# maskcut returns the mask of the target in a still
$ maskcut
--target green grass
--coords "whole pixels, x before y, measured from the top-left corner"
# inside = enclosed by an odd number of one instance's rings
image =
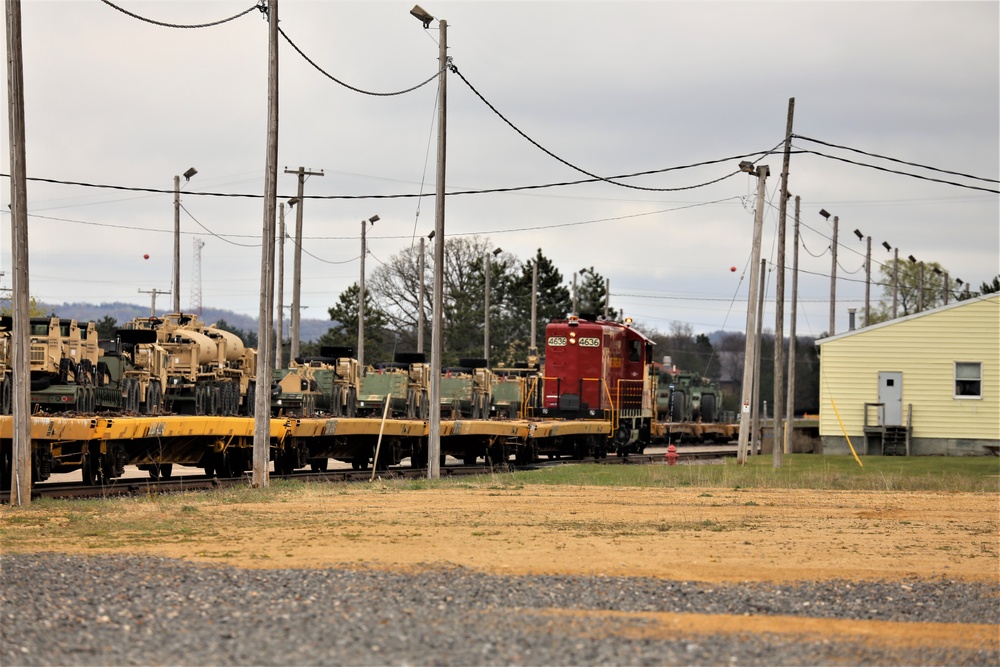
[[[784,455],[782,468],[774,469],[770,455],[751,457],[744,467],[731,458],[720,464],[666,466],[585,464],[553,467],[537,471],[512,473],[513,482],[525,485],[633,486],[675,488],[800,488],[839,490],[1000,492],[1000,460],[996,457],[870,457],[862,459],[863,467],[851,456]]]

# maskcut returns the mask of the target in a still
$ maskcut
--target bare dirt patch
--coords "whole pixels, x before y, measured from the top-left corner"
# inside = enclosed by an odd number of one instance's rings
[[[787,490],[672,489],[523,486],[501,482],[466,488],[402,490],[388,484],[295,492],[269,502],[216,503],[211,500],[190,505],[173,498],[158,502],[123,504],[121,512],[94,512],[93,516],[63,515],[56,509],[37,521],[18,520],[18,510],[5,509],[0,515],[5,550],[146,553],[242,567],[308,568],[350,564],[392,568],[455,566],[502,574],[564,574],[642,576],[705,581],[936,578],[1000,581],[1000,515],[996,494]],[[148,527],[136,532],[133,520],[142,519]]]

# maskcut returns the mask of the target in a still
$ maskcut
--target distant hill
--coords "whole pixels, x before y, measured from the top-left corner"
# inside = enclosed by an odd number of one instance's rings
[[[98,321],[107,316],[113,317],[120,325],[135,318],[142,318],[150,316],[149,306],[118,302],[97,304],[85,303],[69,303],[57,304],[39,303],[38,307],[61,318],[72,319],[79,321]],[[223,320],[229,325],[238,329],[256,332],[258,326],[257,319],[236,312],[214,308],[203,308],[200,319],[211,324]],[[300,322],[300,333],[303,343],[316,340],[330,329],[333,324],[331,320],[307,319],[302,318]],[[285,330],[287,335],[289,324],[286,317]],[[159,315],[167,311],[159,308]]]

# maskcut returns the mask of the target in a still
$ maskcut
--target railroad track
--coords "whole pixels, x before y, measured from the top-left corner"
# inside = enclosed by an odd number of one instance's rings
[[[83,486],[79,483],[38,484],[32,487],[32,499],[73,499],[102,498],[213,490],[235,486],[247,486],[251,481],[248,473],[238,477],[223,478],[188,475],[167,480],[121,479],[106,485]],[[648,465],[665,463],[662,454],[577,460],[564,458],[539,461],[526,466],[516,466],[511,463],[500,466],[479,465],[473,466],[441,466],[440,471],[441,477],[451,477],[488,474],[498,472],[529,471],[570,464],[589,463],[603,465]],[[345,469],[322,472],[298,471],[289,475],[270,474],[270,479],[292,480],[312,483],[361,482],[373,479],[372,470],[349,470]],[[418,479],[427,477],[427,468],[396,467],[375,471],[374,476],[383,479]],[[679,462],[722,458],[735,455],[735,452],[714,450],[681,453],[678,457]],[[0,493],[0,503],[10,503],[10,493],[6,490]]]

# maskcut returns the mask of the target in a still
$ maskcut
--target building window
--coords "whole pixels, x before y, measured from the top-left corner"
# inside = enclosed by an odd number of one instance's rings
[[[982,366],[981,362],[955,362],[955,398],[981,398],[982,384]]]

